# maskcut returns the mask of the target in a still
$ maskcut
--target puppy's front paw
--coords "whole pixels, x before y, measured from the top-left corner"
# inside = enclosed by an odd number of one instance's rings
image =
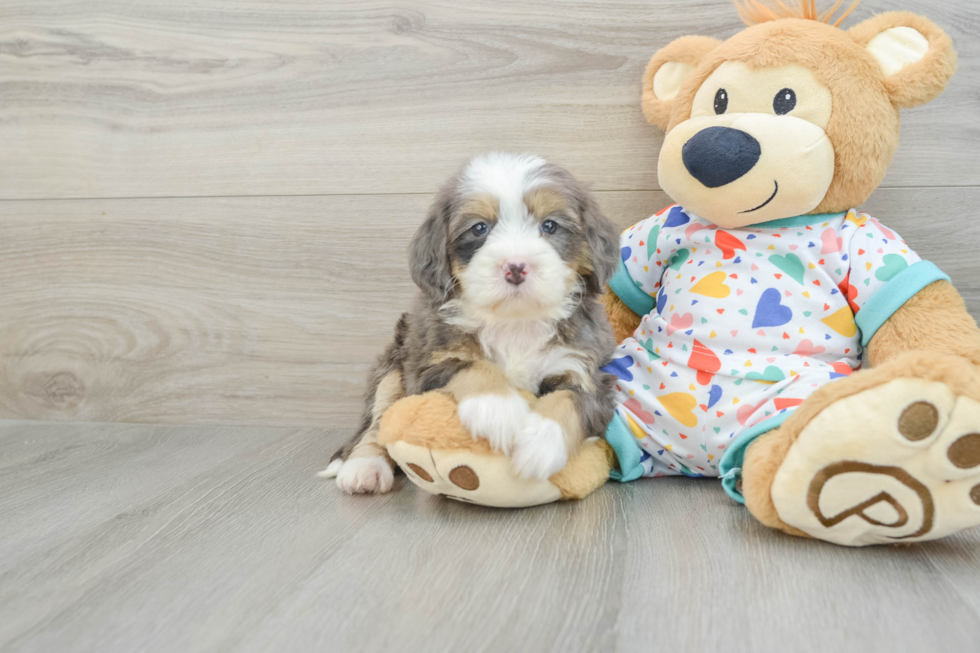
[[[527,418],[522,435],[516,446],[512,459],[513,468],[518,475],[524,478],[532,478],[547,479],[565,467],[568,459],[568,449],[561,426],[555,421],[532,412]]]
[[[513,444],[522,431],[527,416],[530,410],[526,400],[515,392],[507,395],[496,395],[492,394],[480,395],[466,399],[459,403],[457,411],[462,423],[472,435],[486,439],[493,448],[506,454],[510,454]]]
[[[378,456],[351,458],[344,462],[337,475],[336,483],[339,488],[348,494],[361,493],[385,493],[391,490],[393,483],[393,470],[385,458]]]

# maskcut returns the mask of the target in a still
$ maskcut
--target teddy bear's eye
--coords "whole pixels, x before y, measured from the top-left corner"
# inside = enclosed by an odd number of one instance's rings
[[[796,93],[791,88],[784,88],[775,95],[773,102],[773,109],[777,115],[783,115],[788,113],[794,109],[797,103]]]
[[[722,88],[717,91],[714,100],[714,109],[716,114],[723,114],[727,111],[729,98],[726,90]]]

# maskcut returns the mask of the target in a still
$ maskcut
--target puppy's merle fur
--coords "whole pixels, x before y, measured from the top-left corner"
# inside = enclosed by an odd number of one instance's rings
[[[570,173],[535,156],[494,153],[474,158],[442,188],[410,247],[411,278],[422,289],[411,310],[399,319],[393,340],[372,372],[363,419],[355,437],[334,455],[325,475],[336,475],[338,485],[347,492],[388,492],[393,482],[393,463],[377,440],[380,417],[400,397],[441,389],[451,393],[459,403],[460,419],[476,437],[486,437],[492,446],[511,455],[517,472],[526,477],[546,478],[558,471],[584,438],[602,435],[613,414],[612,378],[599,368],[611,358],[615,343],[603,309],[597,299],[618,265],[618,231],[600,212],[594,198]],[[526,390],[541,398],[532,412],[517,390]]]

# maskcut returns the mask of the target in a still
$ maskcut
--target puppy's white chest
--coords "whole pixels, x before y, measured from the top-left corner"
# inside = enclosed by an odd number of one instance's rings
[[[579,364],[578,359],[570,356],[568,350],[549,344],[554,335],[554,328],[545,323],[529,322],[519,322],[488,326],[481,331],[480,340],[485,352],[492,362],[499,366],[514,385],[532,392],[537,392],[542,381],[547,377],[566,372]]]

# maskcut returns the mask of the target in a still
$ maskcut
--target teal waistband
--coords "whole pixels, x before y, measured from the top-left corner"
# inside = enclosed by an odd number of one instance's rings
[[[728,448],[719,463],[719,471],[725,492],[735,501],[744,505],[745,500],[738,486],[741,479],[742,468],[745,454],[749,446],[761,435],[777,428],[791,415],[793,411],[788,411],[773,416],[751,427],[742,433]]]
[[[621,259],[617,270],[608,284],[612,290],[627,307],[639,316],[643,316],[652,312],[656,305],[656,300],[651,296],[636,286],[629,273],[624,263]]]
[[[921,290],[932,283],[941,280],[949,281],[949,277],[930,261],[919,261],[906,268],[892,278],[873,295],[855,316],[855,322],[861,330],[861,341],[863,346],[867,346],[877,331],[896,311]]]

